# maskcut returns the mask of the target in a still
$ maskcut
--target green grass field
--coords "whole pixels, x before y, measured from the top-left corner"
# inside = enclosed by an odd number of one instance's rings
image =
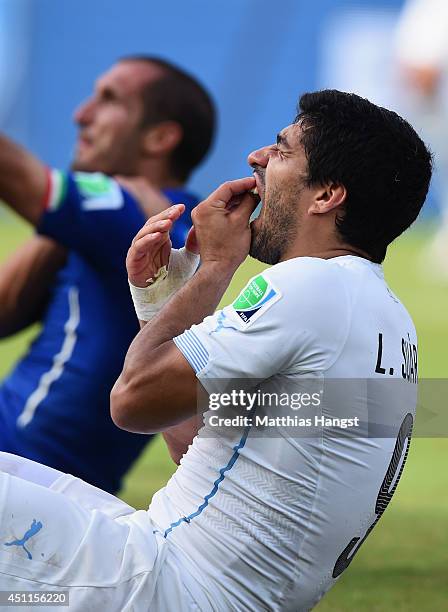
[[[433,439],[414,439],[406,468],[396,493],[387,511],[339,582],[318,607],[319,612],[367,611],[371,612],[440,611],[448,609],[448,470],[444,467],[448,457],[448,441],[443,438]],[[423,275],[421,271],[421,255],[427,243],[427,232],[422,229],[407,234],[391,249],[385,270],[388,281],[394,291],[405,303],[414,319],[419,335],[420,377],[448,377],[448,364],[446,349],[448,342],[448,281],[443,284]],[[159,438],[146,451],[128,474],[120,496],[137,508],[147,508],[153,493],[165,483],[174,469],[162,442]],[[29,234],[26,228],[0,210],[0,260]],[[0,374],[4,374],[36,332],[36,327],[0,343]],[[226,295],[225,300],[233,297],[246,279],[262,266],[249,261],[234,280]]]

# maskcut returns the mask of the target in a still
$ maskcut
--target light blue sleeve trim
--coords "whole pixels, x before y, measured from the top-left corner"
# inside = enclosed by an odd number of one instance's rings
[[[209,359],[209,353],[197,336],[192,330],[186,330],[184,333],[174,338],[173,341],[188,361],[195,371],[196,374],[205,368]]]

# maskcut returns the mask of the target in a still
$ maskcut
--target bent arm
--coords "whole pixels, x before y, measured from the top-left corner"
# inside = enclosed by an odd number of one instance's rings
[[[37,225],[42,214],[48,186],[48,171],[45,165],[33,155],[0,133],[0,199],[31,224]]]
[[[194,209],[192,216],[197,244],[200,251],[202,265],[196,273],[141,330],[132,343],[126,357],[123,370],[111,393],[111,415],[116,425],[129,431],[152,433],[159,432],[180,424],[196,414],[197,406],[197,383],[195,371],[173,341],[178,336],[193,325],[198,324],[215,311],[236,270],[244,260],[249,250],[251,235],[248,221],[255,207],[253,197],[246,192],[254,187],[255,180],[251,177],[225,183]],[[163,231],[157,225],[157,230],[150,239],[164,244]],[[148,245],[147,256],[154,255],[153,248]]]
[[[130,431],[144,433],[157,433],[179,424],[195,415],[197,407],[197,380],[193,369],[172,340],[194,324],[200,323],[205,317],[213,313],[229,284],[235,270],[212,262],[202,265],[194,277],[181,289],[177,292],[160,313],[144,326],[131,344],[126,357],[123,370],[115,384],[111,394],[111,411],[112,419],[118,427]]]
[[[66,257],[65,249],[50,239],[40,236],[34,236],[22,246],[8,259],[0,267],[0,337],[5,337],[15,333],[39,319],[46,304],[50,285],[60,267],[65,263]]]

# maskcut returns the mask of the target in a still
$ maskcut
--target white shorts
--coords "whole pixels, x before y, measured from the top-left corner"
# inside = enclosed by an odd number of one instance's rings
[[[157,533],[147,511],[137,511],[117,498],[74,477],[19,457],[0,452],[0,591],[69,591],[70,612],[131,611],[193,610],[197,608],[189,593],[191,592],[180,568],[167,561],[167,541]]]

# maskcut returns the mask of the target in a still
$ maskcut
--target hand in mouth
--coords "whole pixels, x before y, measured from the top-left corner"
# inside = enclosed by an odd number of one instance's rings
[[[249,190],[249,193],[254,196],[254,197],[258,206],[259,202],[260,204],[261,199],[258,191],[258,187],[256,185],[253,189]]]

